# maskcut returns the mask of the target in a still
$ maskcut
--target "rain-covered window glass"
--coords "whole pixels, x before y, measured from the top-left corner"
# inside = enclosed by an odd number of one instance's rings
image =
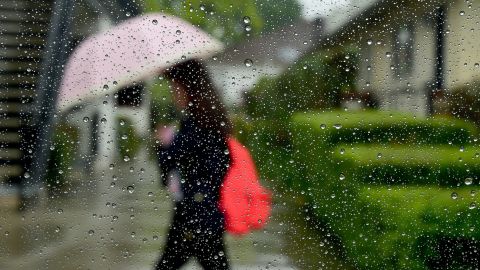
[[[480,16],[480,0],[161,0],[0,0],[0,270],[35,269],[202,269],[213,270],[268,269],[297,270],[340,269],[402,269],[451,270],[480,268]]]

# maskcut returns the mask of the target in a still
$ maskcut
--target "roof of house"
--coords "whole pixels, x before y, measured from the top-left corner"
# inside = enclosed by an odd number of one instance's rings
[[[268,63],[274,65],[288,66],[304,52],[308,50],[317,43],[323,30],[321,20],[317,20],[312,22],[301,20],[293,24],[287,25],[273,32],[247,39],[226,49],[222,54],[218,56],[217,62],[223,64],[243,64],[246,59],[250,59],[254,63]]]

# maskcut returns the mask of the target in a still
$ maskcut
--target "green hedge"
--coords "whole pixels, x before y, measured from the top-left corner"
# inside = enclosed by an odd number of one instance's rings
[[[471,196],[471,188],[465,187],[455,189],[451,188],[423,187],[364,187],[360,189],[354,205],[344,202],[345,214],[344,218],[334,218],[330,220],[331,227],[341,238],[354,263],[360,268],[369,269],[424,269],[442,260],[438,248],[454,251],[459,249],[447,243],[440,247],[442,239],[480,239],[480,231],[476,226],[480,217],[480,212],[476,205],[480,205],[480,199],[476,196]],[[457,269],[461,266],[455,260],[463,259],[456,257],[451,259],[445,258],[451,265],[442,269]],[[452,199],[452,192],[458,193],[458,199]]]
[[[444,186],[456,186],[464,184],[465,179],[472,179],[476,184],[480,175],[480,159],[479,155],[480,151],[480,147],[470,147],[462,148],[450,146],[421,146],[389,145],[385,146],[361,144],[363,145],[341,145],[334,150],[332,157],[339,162],[341,170],[344,174],[346,178],[370,184],[415,184],[417,185],[432,184]]]
[[[474,178],[474,183],[478,183],[477,149],[470,144],[477,133],[474,126],[461,120],[443,119],[418,119],[410,115],[372,111],[351,113],[341,111],[325,113],[304,113],[293,116],[292,125],[295,165],[302,168],[300,177],[296,178],[294,185],[307,189],[317,218],[323,221],[340,237],[353,264],[362,269],[423,269],[430,265],[441,264],[439,243],[451,239],[476,242],[478,230],[468,231],[478,218],[478,209],[468,209],[472,202],[478,203],[476,198],[467,199],[471,188],[465,186],[464,180],[468,176]],[[462,199],[452,200],[452,192],[457,192]],[[453,256],[449,263],[455,265],[458,256]],[[390,181],[381,177],[395,177],[397,181]],[[427,187],[420,184],[433,183]],[[453,252],[459,248],[449,247]],[[442,179],[449,176],[455,179]],[[405,182],[413,185],[404,186]],[[456,187],[440,187],[443,185]]]

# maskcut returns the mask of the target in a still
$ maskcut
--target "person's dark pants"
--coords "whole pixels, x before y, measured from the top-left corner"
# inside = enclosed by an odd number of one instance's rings
[[[194,229],[192,225],[185,219],[185,215],[175,212],[174,219],[169,232],[167,242],[162,256],[155,266],[155,270],[171,270],[178,269],[182,266],[192,257],[196,257],[201,266],[207,270],[228,270],[229,266],[224,244],[224,230],[203,230],[199,228]]]

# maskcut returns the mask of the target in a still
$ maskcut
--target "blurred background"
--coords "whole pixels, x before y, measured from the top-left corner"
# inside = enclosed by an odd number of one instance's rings
[[[480,28],[480,2],[464,0],[356,0],[318,1],[308,0],[191,0],[5,0],[0,3],[0,212],[0,269],[151,269],[161,250],[171,213],[171,197],[160,187],[159,170],[154,151],[156,128],[177,122],[178,118],[171,100],[169,82],[160,75],[94,100],[80,101],[78,107],[59,113],[55,107],[64,67],[70,54],[83,40],[129,19],[151,12],[162,12],[180,17],[222,41],[226,48],[222,53],[204,60],[231,113],[236,135],[253,153],[263,182],[274,192],[273,216],[267,228],[243,238],[229,237],[227,245],[234,269],[479,269],[480,211],[477,193],[480,177],[480,150],[478,128],[480,124]],[[185,269],[198,269],[193,261]]]

